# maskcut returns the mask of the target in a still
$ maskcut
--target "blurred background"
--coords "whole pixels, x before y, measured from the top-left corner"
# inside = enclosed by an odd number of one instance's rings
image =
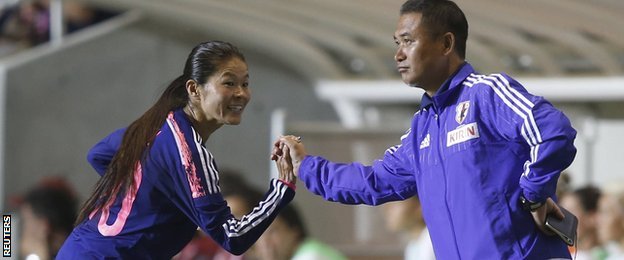
[[[221,167],[241,172],[252,185],[265,189],[274,170],[269,158],[270,145],[278,134],[289,133],[303,136],[308,152],[339,161],[359,160],[368,163],[381,156],[386,148],[398,143],[420,101],[421,90],[407,87],[401,82],[393,60],[395,45],[392,38],[402,0],[231,0],[227,1],[207,0],[0,0],[0,207],[4,213],[12,209],[12,199],[47,176],[62,176],[73,186],[80,201],[85,200],[99,177],[85,160],[88,149],[111,131],[128,125],[153,103],[170,81],[182,73],[183,64],[192,47],[200,42],[217,39],[232,42],[246,54],[251,76],[252,99],[239,126],[227,126],[208,141],[207,146]],[[518,79],[530,91],[544,96],[569,116],[578,132],[576,160],[567,171],[571,188],[592,184],[598,186],[624,181],[624,32],[624,3],[620,0],[579,0],[523,1],[457,0],[466,14],[470,26],[466,59],[481,73],[505,72]],[[401,239],[384,227],[380,209],[363,206],[347,206],[325,202],[309,193],[301,186],[295,200],[313,236],[333,245],[352,258],[365,259],[393,258],[402,255]]]

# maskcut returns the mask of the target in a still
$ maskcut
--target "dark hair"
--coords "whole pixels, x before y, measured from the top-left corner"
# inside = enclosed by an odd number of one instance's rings
[[[189,100],[186,88],[186,82],[191,79],[204,86],[208,79],[218,68],[221,64],[235,57],[245,61],[244,57],[240,51],[230,43],[218,41],[208,41],[200,44],[193,48],[185,63],[183,74],[170,83],[156,103],[126,129],[121,145],[111,162],[105,174],[98,182],[93,193],[84,204],[76,221],[76,225],[86,218],[92,211],[97,210],[114,198],[112,194],[118,191],[127,191],[134,188],[134,182],[133,175],[139,161],[146,156],[145,152],[150,146],[157,133],[164,123],[167,115],[170,111],[185,106]]]
[[[75,198],[72,190],[66,187],[46,186],[41,186],[33,189],[26,194],[23,202],[31,207],[33,214],[39,217],[46,219],[49,223],[52,232],[61,232],[67,235],[73,230],[73,221],[75,220],[77,212],[77,199]]]
[[[578,199],[582,208],[586,212],[596,212],[598,208],[598,202],[601,195],[601,191],[597,187],[591,186],[587,186],[575,190],[573,193]]]
[[[293,204],[287,204],[278,215],[278,218],[283,219],[287,226],[299,232],[299,237],[298,235],[299,242],[303,240],[308,236],[308,232],[306,227],[299,213],[296,208]]]
[[[455,37],[455,50],[461,58],[465,58],[466,48],[466,43],[468,35],[468,22],[463,12],[453,1],[443,0],[408,0],[401,6],[400,15],[403,15],[409,13],[418,13],[422,14],[421,22],[429,32],[431,37],[437,37],[447,32],[451,32]]]

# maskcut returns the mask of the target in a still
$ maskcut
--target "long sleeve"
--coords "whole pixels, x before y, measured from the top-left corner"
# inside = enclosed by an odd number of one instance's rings
[[[524,169],[517,169],[523,172],[519,182],[525,197],[532,201],[543,201],[555,194],[557,181],[560,173],[572,163],[576,153],[576,149],[573,144],[576,134],[568,118],[543,98],[529,94],[519,83],[505,75],[497,74],[485,78],[482,82],[490,86],[490,91],[484,92],[486,101],[479,105],[490,106],[489,110],[492,114],[487,116],[493,120],[493,125],[497,126],[504,138],[513,142],[525,143],[528,147],[529,158],[524,164]]]
[[[367,166],[360,163],[336,163],[318,156],[307,156],[303,161],[299,170],[299,177],[310,191],[321,196],[326,200],[339,202],[347,204],[359,204],[376,205],[391,201],[405,199],[416,194],[415,172],[406,158],[411,148],[410,137],[410,130],[402,138],[402,144],[387,149],[382,159],[374,161],[372,166]]]
[[[218,182],[219,176],[216,163],[213,157],[202,144],[201,137],[190,126],[178,121],[179,119],[170,115],[164,128],[156,139],[145,163],[149,168],[150,176],[146,176],[148,180],[165,193],[188,218],[210,236],[225,249],[234,254],[242,254],[255,242],[274,219],[282,208],[294,198],[295,191],[284,183],[276,179],[271,180],[269,190],[265,195],[263,200],[249,213],[237,220],[232,214],[221,194]]]
[[[125,130],[125,128],[123,128],[115,131],[103,139],[90,149],[87,155],[87,160],[100,176],[104,175],[112,159],[119,148],[121,144]]]

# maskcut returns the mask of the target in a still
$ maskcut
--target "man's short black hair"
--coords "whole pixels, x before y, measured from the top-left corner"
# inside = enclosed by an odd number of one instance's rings
[[[418,13],[422,14],[421,22],[433,37],[437,37],[447,32],[451,32],[455,37],[455,50],[461,58],[465,58],[466,48],[466,43],[468,35],[468,22],[463,12],[453,1],[445,0],[408,0],[401,6],[400,15],[403,15],[409,13]]]

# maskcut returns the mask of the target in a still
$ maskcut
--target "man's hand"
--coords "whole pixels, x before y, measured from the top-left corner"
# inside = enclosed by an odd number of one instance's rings
[[[531,213],[536,224],[539,229],[544,233],[548,235],[554,235],[554,233],[548,230],[545,225],[546,217],[548,215],[552,215],[560,219],[564,219],[564,214],[559,208],[557,204],[549,197],[545,202],[543,206],[540,207]]]

